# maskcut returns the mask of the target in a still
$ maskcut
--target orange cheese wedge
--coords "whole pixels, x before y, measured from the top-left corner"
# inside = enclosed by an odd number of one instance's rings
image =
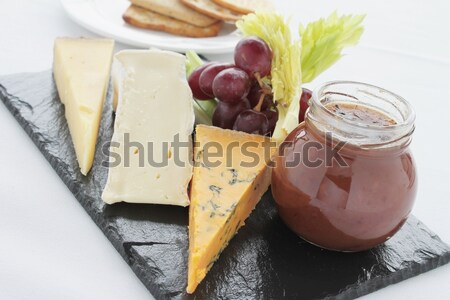
[[[194,152],[195,165],[191,185],[189,220],[189,243],[188,280],[187,293],[193,293],[229,242],[248,217],[270,185],[271,169],[268,165],[271,157],[277,149],[269,139],[271,138],[202,125],[197,125],[196,130],[196,140]]]

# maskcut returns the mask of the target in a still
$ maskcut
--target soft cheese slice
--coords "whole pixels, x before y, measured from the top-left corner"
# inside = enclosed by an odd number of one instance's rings
[[[201,125],[197,125],[196,130],[196,138],[194,154],[194,172],[191,185],[191,202],[189,216],[189,241],[188,280],[187,293],[193,293],[222,251],[250,214],[270,185],[271,169],[267,164],[277,147],[266,137]]]
[[[80,169],[82,174],[86,175],[92,167],[104,100],[110,76],[110,70],[114,44],[114,40],[104,39],[64,38],[56,38],[54,46],[54,56],[53,73],[60,99],[65,106],[65,113]]]
[[[185,76],[185,57],[177,53],[157,50],[125,50],[115,54],[113,66],[118,102],[111,146],[109,174],[102,198],[107,203],[125,202],[165,204],[187,206],[189,202],[187,190],[192,174],[192,145],[191,136],[194,124],[193,97]]]

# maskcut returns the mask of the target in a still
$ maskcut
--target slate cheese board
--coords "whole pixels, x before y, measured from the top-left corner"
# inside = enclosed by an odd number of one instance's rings
[[[12,75],[0,77],[0,98],[14,116],[80,203],[156,299],[353,299],[443,265],[450,261],[450,247],[412,215],[401,231],[385,244],[369,251],[350,254],[327,251],[311,245],[294,235],[281,221],[276,212],[270,190],[265,195],[243,227],[226,248],[194,295],[186,294],[188,243],[188,208],[156,205],[122,204],[108,205],[103,203],[100,196],[106,181],[107,169],[101,164],[108,159],[106,146],[112,135],[114,117],[111,108],[111,91],[106,98],[93,169],[86,177],[80,174],[64,113],[64,107],[60,102],[50,70],[44,72]]]

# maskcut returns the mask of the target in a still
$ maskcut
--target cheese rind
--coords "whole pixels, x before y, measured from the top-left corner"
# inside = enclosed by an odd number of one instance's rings
[[[197,125],[196,130],[196,140],[194,152],[195,165],[191,186],[191,202],[189,214],[189,243],[188,280],[187,293],[193,293],[220,254],[250,214],[270,185],[271,169],[267,166],[277,147],[266,137],[201,125]],[[223,151],[215,152],[218,144]],[[210,153],[212,157],[206,158],[206,151]],[[242,149],[248,146],[246,152]],[[221,163],[215,166],[216,161]],[[252,157],[247,153],[252,152]]]
[[[104,39],[63,38],[56,38],[54,46],[54,58],[53,69],[54,77],[61,102],[65,105],[65,114],[75,150],[81,173],[86,176],[92,166],[104,101],[109,81],[112,56],[114,48],[114,40]]]
[[[193,97],[185,76],[185,57],[173,52],[154,50],[125,50],[116,54],[114,58],[113,74],[117,99],[117,106],[113,137],[110,149],[110,164],[107,182],[101,198],[108,204],[120,202],[167,204],[185,206],[189,205],[187,190],[192,174],[192,145],[191,136],[194,124]]]

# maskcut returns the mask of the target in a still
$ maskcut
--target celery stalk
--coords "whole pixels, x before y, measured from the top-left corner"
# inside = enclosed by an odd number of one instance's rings
[[[272,67],[270,78],[274,100],[278,103],[279,119],[276,125],[272,138],[281,142],[298,124],[299,104],[299,99],[301,91],[302,70],[301,69],[301,44],[299,40],[292,40],[291,30],[288,23],[282,16],[272,13],[261,13],[245,15],[241,20],[237,22],[237,26],[245,36],[257,36],[265,41],[271,49],[273,53]]]
[[[293,40],[289,28],[288,22],[281,16],[271,13],[263,13],[249,14],[237,22],[237,26],[245,36],[257,36],[265,41],[272,50],[273,55],[271,75],[269,76],[275,101],[278,101],[279,118],[273,136],[275,140],[281,141],[298,125],[299,103],[302,82],[310,82],[342,57],[341,51],[346,47],[357,44],[364,30],[361,24],[366,16],[358,16],[348,15],[338,16],[335,11],[328,18],[309,23],[306,27],[299,25],[300,41]]]

